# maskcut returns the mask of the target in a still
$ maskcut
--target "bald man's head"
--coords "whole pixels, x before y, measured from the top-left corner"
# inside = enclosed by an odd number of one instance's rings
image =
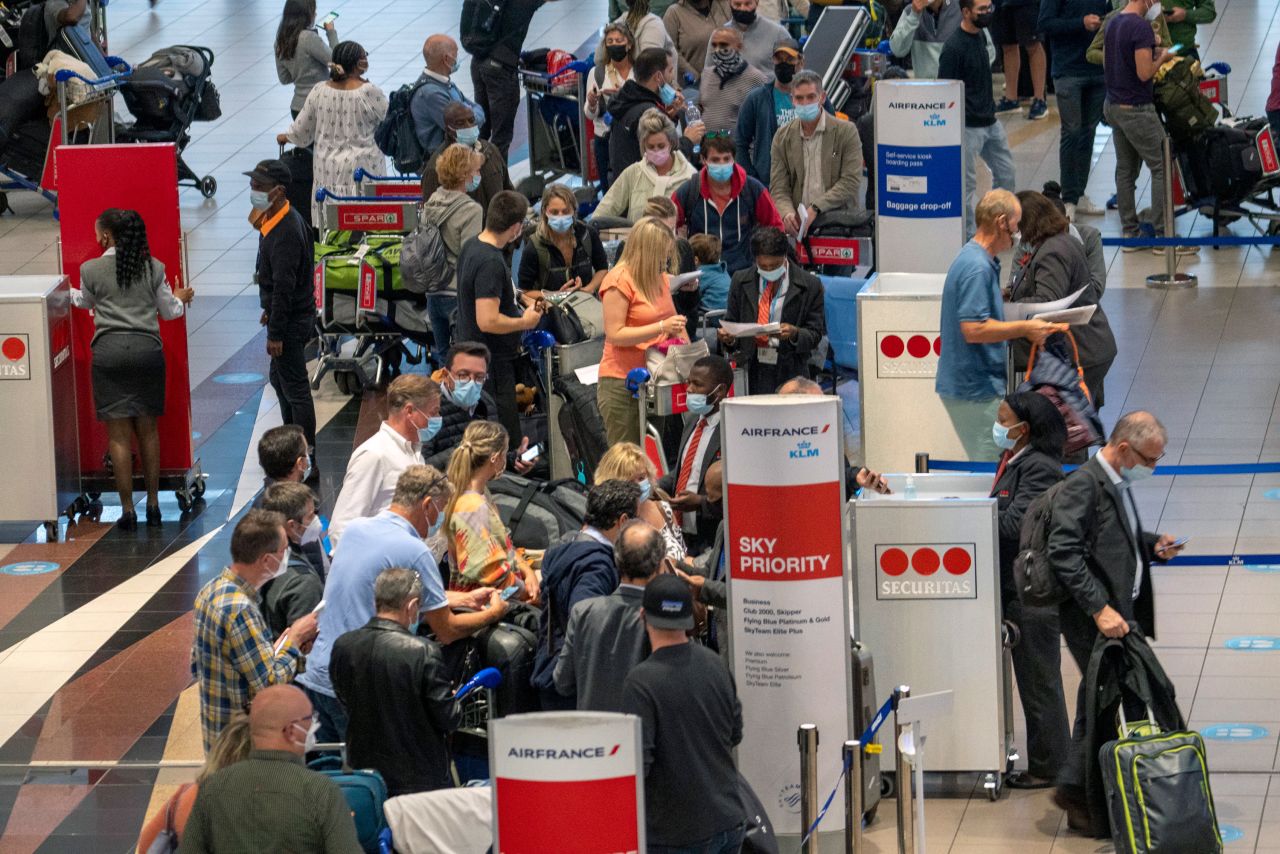
[[[302,755],[313,712],[311,702],[302,690],[292,685],[272,685],[259,692],[252,700],[249,716],[252,739],[255,749],[283,750]]]
[[[433,34],[424,42],[423,55],[427,68],[435,73],[447,76],[452,74],[458,57],[458,45],[450,36],[443,34]]]
[[[821,386],[812,380],[802,376],[798,376],[788,380],[778,387],[776,393],[780,395],[795,395],[799,394],[812,395],[822,395],[823,391]]]

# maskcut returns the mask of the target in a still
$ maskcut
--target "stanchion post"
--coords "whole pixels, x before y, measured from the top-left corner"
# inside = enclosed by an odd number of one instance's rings
[[[900,737],[912,724],[901,721],[898,716],[898,701],[910,696],[910,686],[902,685],[896,688],[895,693],[894,715],[896,807],[898,830],[898,854],[914,854],[915,849],[911,767],[900,746]]]
[[[930,455],[926,452],[918,452],[915,456],[915,473],[925,474],[929,472]]]
[[[818,854],[818,843],[816,833],[810,834],[810,830],[817,818],[818,808],[817,756],[819,739],[817,725],[809,723],[800,725],[798,732],[798,741],[800,753],[802,839],[805,834],[809,834],[800,854]]]
[[[845,822],[846,854],[862,854],[863,843],[864,787],[861,741],[857,740],[847,740],[843,746],[843,762],[848,771],[845,783]]]
[[[1165,246],[1166,273],[1160,274],[1153,274],[1146,277],[1146,285],[1153,288],[1174,289],[1193,287],[1199,282],[1195,275],[1177,272],[1177,246]],[[1162,189],[1164,194],[1165,237],[1171,236],[1175,233],[1174,224],[1173,179],[1174,167],[1171,138],[1167,135],[1163,138],[1162,153],[1164,168],[1164,185]],[[1156,193],[1158,188],[1153,186],[1151,192]]]

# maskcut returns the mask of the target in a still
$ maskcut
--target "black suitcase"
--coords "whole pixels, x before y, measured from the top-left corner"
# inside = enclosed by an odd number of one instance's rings
[[[537,639],[533,631],[505,622],[501,622],[487,628],[476,635],[479,668],[494,667],[502,673],[502,683],[494,692],[496,707],[489,712],[491,718],[541,710],[539,698],[531,683]]]
[[[279,159],[290,169],[291,179],[286,188],[286,196],[291,207],[299,212],[308,223],[312,222],[313,178],[313,153],[307,148],[294,148],[282,153]]]
[[[563,404],[559,411],[557,420],[575,476],[585,483],[593,482],[595,468],[608,448],[605,428],[596,399],[596,387],[584,385],[572,375],[557,375],[554,381],[554,391],[561,399]]]
[[[29,121],[42,121],[47,128],[49,123],[44,120],[45,112],[45,101],[38,88],[38,77],[29,71],[20,71],[0,82],[0,163],[7,165],[7,150],[18,128]],[[47,145],[48,139],[47,131],[44,138]]]
[[[873,655],[865,645],[855,640],[851,640],[851,654],[853,678],[853,698],[855,713],[854,725],[859,736],[868,727],[879,708],[880,700],[876,692]],[[864,817],[868,825],[873,820],[882,794],[881,782],[880,753],[869,753],[863,750],[863,803]],[[884,738],[893,738],[892,730],[883,729],[877,737],[882,744]]]
[[[1186,188],[1196,202],[1210,196],[1215,198],[1220,206],[1234,205],[1248,197],[1261,178],[1262,170],[1253,134],[1241,128],[1219,125],[1206,130],[1198,136],[1181,161]]]

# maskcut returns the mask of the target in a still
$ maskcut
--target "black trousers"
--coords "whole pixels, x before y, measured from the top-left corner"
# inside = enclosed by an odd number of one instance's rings
[[[299,340],[284,340],[282,355],[270,359],[269,380],[279,399],[283,424],[297,424],[303,431],[309,447],[313,452],[316,444],[316,416],[307,369],[305,351],[307,342]]]
[[[515,356],[507,356],[495,355],[490,362],[488,379],[486,383],[487,389],[494,398],[498,409],[498,420],[507,431],[511,449],[517,448],[521,440],[521,428],[515,388],[516,381]]]
[[[481,129],[481,138],[487,139],[500,151],[504,161],[509,160],[509,149],[513,138],[516,115],[520,100],[520,85],[516,69],[507,67],[489,59],[472,61],[471,70],[475,100],[485,112],[485,121]]]
[[[1055,779],[1065,763],[1071,744],[1062,682],[1059,619],[1058,608],[1028,608],[1015,598],[1005,600],[1004,617],[1018,626],[1020,641],[1010,651],[1020,699],[1027,723],[1028,769],[1031,775],[1044,779]]]
[[[1069,651],[1081,672],[1081,680],[1077,695],[1077,702],[1070,747],[1058,778],[1058,785],[1075,790],[1079,797],[1083,798],[1086,779],[1086,770],[1091,762],[1097,762],[1097,756],[1086,756],[1086,693],[1085,676],[1098,633],[1097,627],[1091,616],[1083,612],[1072,599],[1059,605],[1059,623]]]

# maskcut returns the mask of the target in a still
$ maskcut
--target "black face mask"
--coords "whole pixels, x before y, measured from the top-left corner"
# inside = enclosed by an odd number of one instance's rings
[[[752,10],[746,10],[732,9],[732,17],[735,22],[744,26],[749,26],[755,22],[757,15],[756,11]]]
[[[792,80],[796,72],[796,68],[793,64],[786,62],[776,62],[774,66],[776,80],[783,85],[789,84]]]
[[[994,10],[974,15],[973,24],[980,29],[984,29],[990,26],[994,17]]]
[[[627,57],[629,53],[628,49],[626,45],[607,45],[606,50],[608,58],[613,62],[617,62],[621,61]]]

